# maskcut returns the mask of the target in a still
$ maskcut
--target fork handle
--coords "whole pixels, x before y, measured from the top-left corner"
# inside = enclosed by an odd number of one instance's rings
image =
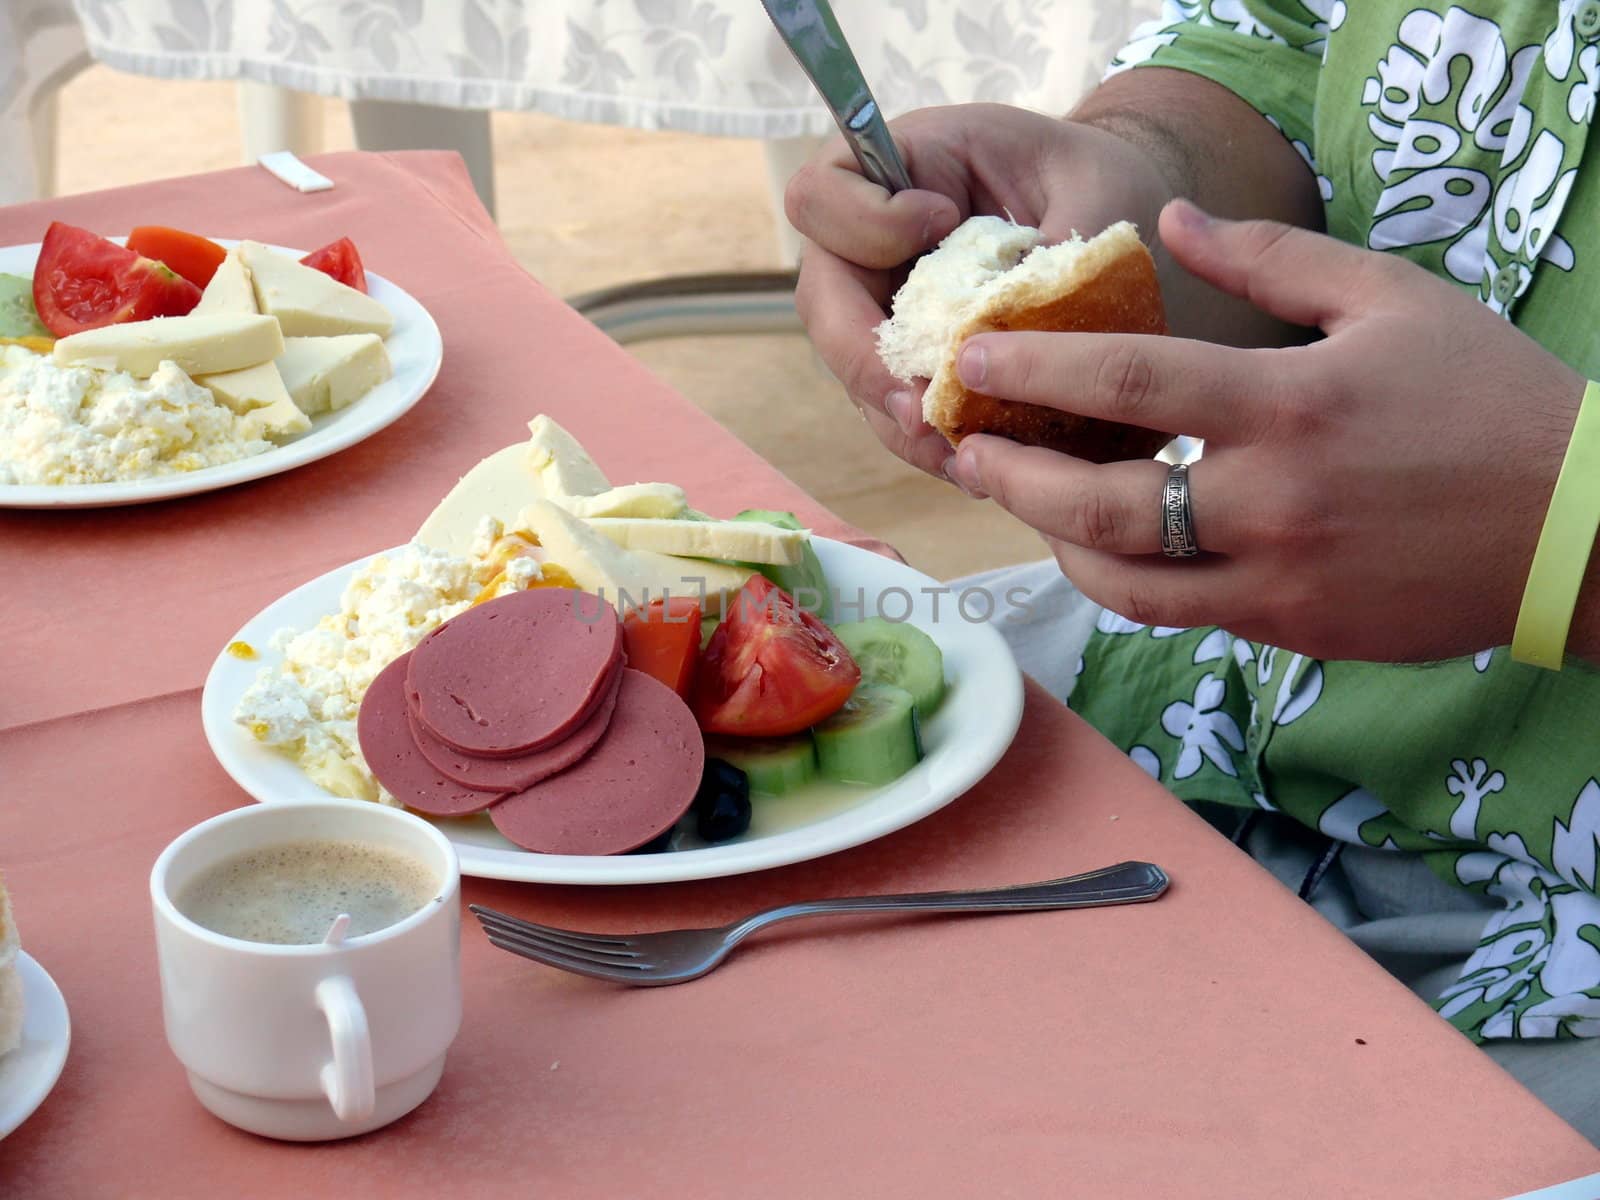
[[[1073,876],[1030,884],[976,890],[851,897],[793,903],[752,915],[728,930],[730,944],[765,926],[784,920],[830,914],[892,911],[997,912],[1058,909],[1146,902],[1160,897],[1171,881],[1161,868],[1148,862],[1130,861]]]

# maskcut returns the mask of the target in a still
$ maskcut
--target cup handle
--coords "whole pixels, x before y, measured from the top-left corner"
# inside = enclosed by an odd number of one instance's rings
[[[315,995],[317,1006],[328,1020],[333,1058],[323,1066],[320,1073],[321,1087],[340,1121],[360,1120],[370,1116],[375,1108],[375,1088],[371,1041],[366,1013],[349,976],[332,976],[318,984]]]

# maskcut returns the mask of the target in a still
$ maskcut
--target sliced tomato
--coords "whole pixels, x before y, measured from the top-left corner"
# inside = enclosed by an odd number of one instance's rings
[[[628,667],[640,670],[672,688],[681,696],[688,698],[700,652],[702,612],[698,601],[689,597],[672,597],[667,600],[656,599],[646,607],[633,609],[624,617],[623,626]]]
[[[127,248],[164,264],[190,282],[203,289],[207,285],[226,256],[225,248],[201,236],[162,226],[140,226],[131,231],[126,243]]]
[[[754,574],[736,597],[702,653],[692,704],[701,728],[708,733],[757,737],[777,736],[798,732],[833,714],[846,702],[860,678],[860,670],[843,644],[819,618],[797,607],[793,599],[763,576]]]
[[[54,221],[47,230],[32,279],[34,303],[41,320],[56,338],[116,323],[187,314],[199,302],[201,290],[161,263],[142,256],[86,230]]]
[[[319,270],[345,285],[364,293],[368,291],[363,263],[354,243],[347,237],[343,237],[310,253],[300,260],[303,264]]]

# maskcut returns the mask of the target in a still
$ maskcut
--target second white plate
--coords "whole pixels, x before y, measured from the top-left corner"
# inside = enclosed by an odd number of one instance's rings
[[[369,294],[388,308],[396,323],[384,342],[393,368],[392,377],[344,409],[315,418],[311,430],[255,457],[182,474],[112,483],[57,485],[0,485],[0,508],[87,508],[140,504],[218,489],[276,474],[322,459],[376,434],[408,412],[431,386],[442,364],[442,340],[434,319],[414,297],[382,276],[367,272]],[[0,247],[0,272],[31,277],[37,260],[39,244]],[[298,259],[306,251],[272,247]],[[232,239],[216,239],[221,245],[235,245]]]
[[[4,1138],[26,1119],[45,1099],[61,1074],[70,1044],[70,1022],[66,1005],[59,989],[44,968],[23,951],[16,962],[22,986],[24,1013],[21,1046],[0,1058],[0,1138]]]
[[[921,727],[926,757],[907,774],[882,788],[822,787],[791,797],[757,800],[751,829],[736,840],[657,853],[613,856],[556,856],[524,851],[500,836],[486,817],[437,821],[457,848],[465,875],[534,882],[607,885],[678,881],[739,874],[807,860],[868,842],[904,827],[945,806],[981,779],[1007,750],[1022,716],[1022,681],[1007,644],[990,623],[970,623],[960,616],[953,596],[923,590],[940,588],[936,581],[892,559],[838,542],[816,537],[812,540],[833,589],[845,602],[844,618],[855,618],[858,597],[867,614],[898,618],[909,607],[910,621],[934,638],[943,653],[949,689],[937,712]],[[325,614],[337,611],[344,586],[366,559],[336,569],[287,594],[246,623],[230,640],[244,641],[262,652],[255,662],[220,653],[208,674],[201,702],[205,736],[222,766],[252,797],[261,802],[329,798],[296,764],[260,743],[232,719],[236,704],[259,670],[282,662],[268,642],[279,629],[307,629]]]

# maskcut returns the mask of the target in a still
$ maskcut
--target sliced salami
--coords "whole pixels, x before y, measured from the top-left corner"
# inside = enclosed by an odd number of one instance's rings
[[[432,735],[417,719],[414,713],[406,712],[411,734],[422,756],[444,777],[475,788],[490,789],[505,793],[522,790],[572,766],[585,756],[603,736],[613,713],[624,670],[620,659],[612,669],[610,683],[599,696],[589,713],[571,734],[553,746],[512,758],[484,758],[462,754]]]
[[[704,766],[704,742],[690,709],[672,689],[640,671],[625,669],[614,713],[606,733],[590,753],[575,766],[496,803],[489,811],[497,830],[520,847],[542,853],[576,855],[607,855],[621,853],[646,843],[674,825],[691,806]]]
[[[480,758],[510,758],[553,746],[571,734],[593,708],[623,650],[621,625],[611,604],[596,596],[570,589],[547,588],[517,592],[469,609],[429,633],[411,653],[406,680],[409,706],[422,727],[451,748]]]
[[[409,653],[394,661],[376,676],[364,696],[358,716],[357,733],[362,753],[375,777],[406,806],[431,815],[458,816],[481,811],[506,794],[506,789],[486,790],[474,788],[443,776],[422,756],[410,732],[405,684]]]

